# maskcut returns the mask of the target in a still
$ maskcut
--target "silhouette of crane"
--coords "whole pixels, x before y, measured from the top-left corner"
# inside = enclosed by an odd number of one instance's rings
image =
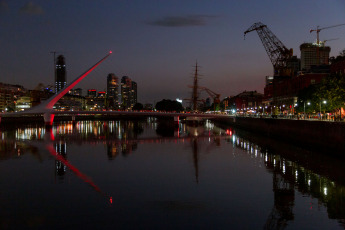
[[[216,110],[216,106],[217,108],[220,103],[220,94],[216,93],[213,91],[205,87],[199,87],[199,89],[206,91],[209,95],[209,96],[213,98],[214,106],[214,111]]]
[[[274,69],[274,75],[285,76],[290,75],[293,73],[292,69],[288,65],[289,61],[293,55],[292,49],[286,48],[284,44],[274,35],[268,27],[260,22],[256,22],[251,27],[244,32],[244,37],[248,33],[256,30],[258,34],[270,59],[273,65]]]

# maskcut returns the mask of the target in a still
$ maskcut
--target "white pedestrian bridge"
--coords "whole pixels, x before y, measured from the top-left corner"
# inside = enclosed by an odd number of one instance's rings
[[[133,111],[57,111],[53,109],[53,107],[57,101],[65,95],[100,64],[112,54],[111,50],[109,53],[77,78],[67,85],[56,94],[47,100],[36,106],[32,108],[25,111],[13,113],[4,113],[0,115],[0,122],[2,117],[14,118],[27,117],[25,118],[32,117],[43,116],[46,126],[52,126],[53,122],[55,116],[72,116],[72,120],[74,120],[76,116],[86,115],[111,116],[120,116],[124,117],[128,116],[133,117],[173,117],[176,123],[178,122],[180,117],[190,117],[195,119],[200,118],[204,118],[229,117],[228,115],[214,114],[192,113],[184,113],[162,112]]]

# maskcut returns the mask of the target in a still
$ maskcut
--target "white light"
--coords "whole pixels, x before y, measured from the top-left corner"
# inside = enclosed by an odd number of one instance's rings
[[[182,104],[183,100],[178,98],[176,98],[176,101]]]

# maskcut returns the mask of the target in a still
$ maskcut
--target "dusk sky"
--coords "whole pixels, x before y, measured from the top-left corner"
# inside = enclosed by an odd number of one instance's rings
[[[69,0],[0,0],[0,82],[22,85],[29,89],[33,89],[40,83],[47,85],[54,85],[54,67],[52,50],[65,56],[68,83],[74,79],[112,50],[113,54],[78,85],[86,93],[87,89],[94,88],[100,91],[106,89],[106,76],[110,73],[114,73],[120,78],[125,75],[138,83],[138,103],[153,103],[163,99],[191,98],[191,89],[186,86],[191,85],[196,59],[199,65],[200,79],[199,84],[221,94],[221,98],[234,95],[246,90],[256,90],[262,93],[265,83],[265,76],[273,74],[273,67],[256,31],[248,33],[245,40],[243,34],[253,23],[262,22],[280,39],[287,48],[293,48],[294,54],[300,57],[299,45],[305,42],[314,42],[317,34],[308,32],[317,26],[324,27],[345,23],[345,0],[304,0],[276,1],[262,0],[258,1],[240,0],[235,1],[227,0],[208,1],[204,0]],[[345,25],[320,31],[320,40],[337,39],[325,43],[331,47],[331,56],[337,56],[341,50],[345,49]],[[203,99],[208,96],[203,92]]]

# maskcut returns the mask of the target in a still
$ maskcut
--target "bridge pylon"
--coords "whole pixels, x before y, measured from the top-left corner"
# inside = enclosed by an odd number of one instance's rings
[[[44,121],[47,127],[48,126],[52,126],[54,118],[54,112],[53,107],[58,100],[60,99],[67,93],[84,78],[90,73],[101,63],[106,59],[112,54],[111,50],[108,54],[75,79],[70,83],[67,85],[56,94],[44,102],[32,108],[25,111],[14,113],[6,113],[1,115],[0,117],[3,116],[9,116],[7,117],[24,115],[37,114],[43,114]],[[0,120],[1,122],[1,117]]]

